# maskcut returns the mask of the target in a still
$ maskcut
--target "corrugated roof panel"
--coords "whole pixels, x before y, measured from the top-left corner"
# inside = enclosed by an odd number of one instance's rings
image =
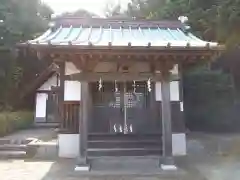
[[[193,41],[202,42],[206,42],[198,38],[191,33],[188,33],[187,36]]]
[[[84,45],[88,45],[88,42],[90,38],[91,34],[92,28],[83,28],[79,34],[78,35],[77,39],[76,39],[73,41],[72,42],[73,44],[77,44],[82,45],[80,44]]]
[[[103,29],[101,28],[93,28],[91,32],[91,37],[90,35],[89,42],[91,42],[94,46],[94,44],[99,42],[101,38],[103,31]]]
[[[43,39],[39,41],[40,44],[42,40],[43,43],[45,43],[53,39],[53,38],[57,38],[59,33],[61,32],[62,28],[62,26],[60,27],[56,30],[50,34],[50,35],[45,38],[43,38]]]
[[[129,28],[124,28],[123,31],[123,40],[125,45],[127,46],[129,42],[130,43],[133,45],[134,44],[133,39],[131,32]]]
[[[167,41],[169,39],[168,34],[166,34],[165,30],[160,28],[156,29],[159,31],[159,38],[163,41]]]
[[[51,43],[57,43],[61,42],[65,40],[66,37],[67,39],[67,35],[68,37],[70,30],[71,32],[71,28],[62,28],[58,35],[54,37],[51,39]]]
[[[191,39],[187,36],[188,35],[181,30],[179,29],[174,30],[173,28],[174,33],[179,39],[184,40],[190,41]]]
[[[140,28],[136,28],[138,29],[132,29],[132,36],[134,40],[133,46],[146,46],[148,45],[148,41],[146,37],[143,33]]]
[[[80,34],[82,30],[82,27],[78,27],[80,28],[73,28],[70,34],[67,39],[64,40],[66,41],[75,41],[78,37]]]
[[[34,42],[40,41],[44,39],[49,36],[52,32],[51,28],[50,30],[49,28],[46,32],[37,38],[33,40],[30,40],[29,43],[36,43]]]
[[[175,37],[169,33],[169,30],[165,28],[159,28],[157,29],[159,33],[159,37],[160,35],[163,40],[164,38],[164,41],[170,41],[175,40]]]
[[[180,41],[184,39],[180,37],[179,37],[177,33],[178,33],[177,29],[169,29],[168,27],[167,31],[170,36],[171,34],[171,36],[173,39],[178,41],[179,39]],[[186,38],[185,39],[186,41]]]
[[[123,45],[127,46],[127,43],[125,39],[124,40],[124,35],[122,29],[123,28],[119,28],[115,29],[112,29],[113,38],[113,42],[114,41],[112,45],[115,46],[113,45],[118,46],[125,46]]]
[[[101,35],[102,33],[102,35],[98,42],[92,45],[99,46],[108,46],[109,41],[110,43],[110,37],[111,39],[110,34],[110,29],[108,29],[104,28],[102,31]]]
[[[169,42],[165,42],[167,41],[164,39],[166,39],[165,35],[161,32],[160,32],[158,28],[153,28],[155,29],[150,28],[145,30],[144,29],[145,36],[146,34],[147,39],[149,42],[150,44],[151,42],[151,46],[164,46]],[[170,38],[169,40],[171,40]]]
[[[139,30],[135,28],[131,29],[133,28],[129,28],[129,30],[124,31],[125,39],[127,40],[126,44],[131,44],[131,46],[146,46],[147,44],[147,43],[144,38],[140,37],[142,38],[138,38],[138,36],[137,38]]]

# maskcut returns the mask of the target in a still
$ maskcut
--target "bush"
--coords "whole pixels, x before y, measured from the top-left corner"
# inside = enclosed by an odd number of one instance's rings
[[[229,75],[218,71],[201,70],[185,73],[184,80],[184,94],[185,116],[186,124],[189,129],[193,131],[222,132],[231,132],[234,130],[236,130],[240,123],[236,118],[238,118],[234,109],[234,100],[232,83]],[[238,131],[240,130],[238,127]]]
[[[33,113],[32,112],[24,111],[19,111],[17,112],[1,112],[0,115],[0,136],[2,136],[8,134],[17,130],[29,128],[32,124],[34,119]]]

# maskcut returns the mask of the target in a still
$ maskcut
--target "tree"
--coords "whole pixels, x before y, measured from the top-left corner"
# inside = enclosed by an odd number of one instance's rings
[[[23,75],[28,76],[34,76],[36,72],[35,70],[40,67],[38,63],[32,59],[28,61],[25,58],[23,62],[21,59],[17,59],[13,56],[16,43],[27,40],[32,39],[39,33],[43,32],[47,27],[49,18],[53,12],[49,7],[44,4],[42,4],[40,0],[0,0],[0,64],[2,75],[0,78],[1,83],[0,86],[0,103],[3,106],[8,106],[13,104],[13,98],[17,102],[17,98],[18,86],[24,79]],[[24,67],[31,65],[33,66],[30,70]],[[31,73],[26,75],[25,72]]]
[[[83,17],[88,18],[97,17],[99,16],[95,14],[83,9],[80,9],[74,12],[66,12],[59,15],[58,17]]]
[[[130,16],[139,18],[140,17],[148,18],[153,19],[172,19],[177,20],[180,15],[188,16],[190,25],[195,34],[207,40],[218,41],[226,43],[228,47],[232,47],[238,45],[240,42],[240,37],[239,33],[240,29],[240,0],[210,0],[206,1],[192,0],[132,0],[132,2],[128,5],[128,9],[126,13]]]
[[[23,0],[19,1],[15,0],[0,0],[0,16],[2,24],[1,28],[3,33],[1,37],[3,36],[2,41],[5,46],[11,46],[15,44],[16,42],[23,41],[33,38],[35,34],[42,31],[46,29],[51,13],[52,15],[52,10],[38,0]]]

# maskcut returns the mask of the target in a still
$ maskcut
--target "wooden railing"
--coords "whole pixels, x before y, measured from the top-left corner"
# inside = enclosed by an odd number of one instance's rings
[[[78,101],[65,101],[63,104],[63,108],[61,113],[63,117],[62,118],[61,126],[61,130],[67,133],[78,133],[79,131],[79,114],[80,102]]]

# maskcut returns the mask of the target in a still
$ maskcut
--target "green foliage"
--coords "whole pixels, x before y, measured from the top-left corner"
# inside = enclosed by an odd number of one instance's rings
[[[80,9],[74,12],[66,12],[59,15],[57,16],[60,17],[65,17],[63,16],[69,17],[73,16],[74,17],[83,17],[88,18],[95,17],[99,16],[95,14],[87,11],[88,10]]]
[[[110,3],[108,3],[105,7],[104,11],[106,16],[106,17],[110,18],[108,17],[112,17],[117,16],[121,14],[121,8],[120,4],[115,4],[117,5]]]
[[[184,94],[185,114],[185,118],[187,126],[192,130],[217,131],[227,131],[232,130],[237,128],[234,127],[240,124],[235,122],[235,114],[233,106],[234,97],[233,94],[233,89],[230,76],[219,71],[212,71],[202,68],[196,68],[198,69],[193,69],[189,72],[185,73],[184,78]]]
[[[33,114],[32,112],[24,111],[20,111],[18,112],[1,112],[0,115],[0,136],[1,136],[14,132],[14,131],[28,128],[32,125],[34,118]]]
[[[210,0],[206,1],[192,0],[132,0],[132,2],[128,7],[126,14],[132,17],[148,18],[153,19],[172,19],[176,20],[180,16],[187,16],[189,19],[189,23],[192,27],[192,31],[196,34],[207,40],[220,41],[227,44],[229,48],[230,47],[234,47],[240,43],[240,37],[239,33],[240,29],[240,0]]]
[[[34,34],[38,32],[44,31],[47,25],[48,21],[47,21],[50,16],[52,12],[47,6],[43,4],[38,0],[23,0],[19,1],[15,0],[0,0],[0,12],[1,28],[0,35],[2,42],[3,46],[7,46],[10,47],[16,43],[16,42],[28,40],[33,38]]]
[[[20,42],[29,40],[34,38],[36,34],[41,33],[46,30],[50,16],[53,12],[49,7],[44,4],[42,4],[40,0],[0,0],[0,69],[1,73],[0,78],[0,108],[11,106],[17,101],[17,94],[19,90],[19,85],[23,83],[27,84],[28,83],[23,77],[35,75],[36,74],[34,65],[29,72],[28,66],[34,64],[30,61],[34,61],[35,66],[39,66],[39,62],[33,58],[29,61],[27,61],[31,59],[17,59],[14,57],[15,51],[15,45]]]
[[[132,3],[128,5],[128,9],[126,13],[131,17],[162,20],[177,20],[179,16],[187,16],[189,20],[187,23],[189,24],[193,33],[201,38],[211,41],[216,41],[224,43],[229,48],[233,48],[240,45],[240,0],[211,0],[205,1],[201,0],[132,0]],[[219,71],[213,71],[198,66],[197,68],[190,67],[193,69],[184,75],[184,93],[185,115],[188,127],[194,130],[215,130],[217,131],[237,129],[240,125],[240,121],[238,119],[238,107],[233,103],[237,93],[233,89],[231,77]],[[230,65],[231,72],[235,69],[233,76],[235,80],[239,79],[238,67],[236,61]]]

